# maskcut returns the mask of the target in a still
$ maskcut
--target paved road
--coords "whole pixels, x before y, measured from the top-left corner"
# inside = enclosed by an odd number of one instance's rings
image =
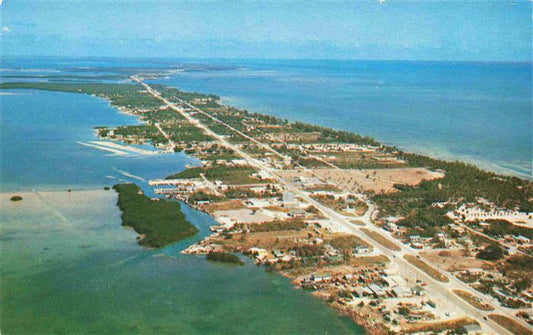
[[[388,257],[402,276],[409,278],[417,278],[424,279],[428,284],[425,288],[429,297],[437,303],[438,309],[443,309],[449,313],[451,317],[469,316],[477,319],[485,333],[494,334],[511,334],[509,332],[490,319],[484,320],[485,316],[492,313],[498,313],[513,318],[525,326],[529,327],[525,322],[517,319],[505,309],[499,306],[494,306],[496,310],[489,312],[478,310],[454,294],[451,290],[458,289],[463,290],[479,297],[478,292],[456,278],[446,274],[450,281],[446,284],[435,280],[419,269],[403,259],[403,255],[419,256],[417,252],[402,244],[398,244],[402,251],[391,251],[364,234],[357,225],[353,224],[343,216],[311,198],[307,193],[296,187],[284,178],[275,170],[243,151],[236,145],[229,142],[222,136],[214,132],[198,120],[194,118],[173,103],[162,97],[160,93],[153,89],[139,78],[133,76],[131,79],[143,85],[149,93],[183,116],[190,122],[217,140],[224,146],[233,150],[251,165],[261,170],[266,171],[280,183],[283,187],[299,196],[323,212],[325,216],[337,224],[339,228],[352,233],[368,242],[375,249]],[[185,104],[196,111],[207,115],[217,122],[224,125],[269,151],[276,152],[270,147],[252,138],[184,101],[180,101],[180,104]],[[375,227],[371,222],[371,217],[374,210],[373,204],[369,202],[369,208],[363,217],[355,218],[365,223],[365,228],[383,234],[382,230]],[[278,153],[282,158],[284,156]]]

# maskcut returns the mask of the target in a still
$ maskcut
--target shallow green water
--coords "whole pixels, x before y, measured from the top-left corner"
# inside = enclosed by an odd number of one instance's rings
[[[25,194],[22,203],[11,203],[4,194],[2,204],[3,212],[1,234],[2,260],[2,333],[7,334],[47,334],[120,333],[124,334],[145,333],[202,334],[331,334],[362,333],[361,329],[348,319],[340,317],[322,302],[312,297],[305,291],[294,289],[286,279],[276,274],[268,273],[248,261],[244,267],[206,262],[204,257],[179,254],[183,248],[208,233],[207,227],[214,223],[209,216],[184,206],[188,218],[202,230],[199,235],[159,251],[143,249],[135,243],[136,234],[120,226],[120,214],[115,205],[116,195],[111,191],[84,192],[65,193]]]

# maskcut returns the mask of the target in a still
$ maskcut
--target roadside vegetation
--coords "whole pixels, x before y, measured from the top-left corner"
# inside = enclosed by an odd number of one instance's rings
[[[486,303],[483,303],[480,299],[466,291],[455,289],[457,290],[453,290],[453,292],[471,305],[477,308],[478,309],[486,311],[491,311],[495,309],[490,305]]]
[[[532,330],[521,325],[521,324],[514,320],[503,315],[497,314],[491,314],[490,313],[489,318],[497,323],[512,333],[516,335],[524,335],[533,334]]]
[[[401,249],[398,245],[382,235],[378,233],[365,228],[361,228],[361,232],[362,231],[376,241],[387,248],[394,251],[400,251]]]
[[[405,256],[404,254],[404,259],[424,272],[434,279],[441,282],[448,282],[449,280],[447,276],[446,276],[436,269],[412,255],[406,254]]]

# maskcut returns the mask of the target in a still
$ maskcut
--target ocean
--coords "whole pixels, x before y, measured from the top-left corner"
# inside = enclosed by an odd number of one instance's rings
[[[294,288],[288,279],[257,266],[244,256],[245,266],[239,266],[207,262],[204,256],[184,255],[179,252],[211,233],[209,227],[217,223],[209,216],[182,204],[182,208],[188,220],[200,230],[199,234],[159,250],[151,250],[138,246],[135,232],[122,227],[116,192],[102,188],[121,182],[136,182],[151,196],[155,196],[147,184],[148,179],[161,178],[184,169],[186,165],[198,164],[198,160],[181,153],[143,156],[138,154],[119,155],[78,144],[97,140],[93,127],[137,123],[136,117],[121,114],[102,99],[79,94],[26,90],[3,90],[2,95],[2,159],[1,192],[2,224],[0,230],[0,244],[2,252],[1,288],[2,314],[2,331],[11,334],[31,334],[38,333],[95,334],[246,334],[363,334],[364,330],[346,317],[340,316],[324,302],[311,296],[309,292]],[[13,202],[8,199],[15,194],[23,196],[23,201]],[[38,73],[49,73],[50,69],[43,69]]]
[[[160,250],[148,250],[137,245],[135,232],[121,227],[115,192],[102,189],[118,182],[136,182],[152,196],[146,180],[165,177],[199,161],[184,154],[145,156],[134,154],[119,156],[79,144],[97,140],[93,127],[137,123],[134,117],[122,114],[102,99],[79,94],[20,90],[1,91],[2,120],[1,153],[2,226],[0,232],[3,261],[1,276],[2,328],[7,333],[175,333],[198,334],[240,333],[321,334],[362,334],[363,330],[345,317],[340,316],[306,291],[294,289],[287,279],[247,262],[243,267],[206,262],[205,257],[179,254],[181,250],[208,234],[213,218],[183,205],[187,218],[200,229],[200,234]],[[2,59],[2,81],[35,80],[28,78],[6,78],[11,75],[88,74],[115,73],[117,67],[179,68],[182,63],[199,63],[193,68],[156,81],[189,90],[221,95],[225,102],[250,110],[370,135],[385,143],[440,158],[465,160],[491,170],[531,178],[532,127],[531,64],[331,61],[227,60],[167,60]],[[16,192],[24,196],[23,202],[13,203],[7,199]],[[121,79],[106,79],[107,83]]]
[[[265,113],[294,121],[302,121],[371,136],[385,144],[396,146],[402,149],[446,160],[461,160],[495,172],[532,179],[533,127],[532,63],[417,62],[397,61],[312,61],[290,60],[228,60],[217,64],[235,67],[230,70],[182,72],[156,82],[179,87],[184,90],[211,93],[222,96],[224,102],[252,111]]]

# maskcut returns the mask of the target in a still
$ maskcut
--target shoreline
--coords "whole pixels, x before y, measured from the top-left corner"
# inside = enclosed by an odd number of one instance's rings
[[[208,239],[212,237],[217,235],[215,234],[211,235],[206,238]],[[214,215],[210,214],[213,218],[215,218],[216,221],[216,217]],[[193,155],[189,155],[193,157],[195,156]],[[220,142],[224,142],[224,140],[223,140]],[[194,206],[192,207],[196,208],[196,206]]]
[[[521,171],[526,168],[518,164],[519,168],[514,169],[502,164],[509,162],[505,160],[495,161],[478,157],[477,158],[467,154],[456,154],[437,146],[430,148],[414,145],[402,145],[398,144],[394,141],[382,140],[379,136],[366,133],[360,131],[347,129],[320,123],[315,120],[308,120],[291,117],[286,117],[291,122],[302,122],[312,124],[323,127],[330,127],[337,130],[340,130],[371,137],[375,139],[383,145],[395,147],[407,153],[412,153],[418,155],[426,156],[433,159],[449,162],[460,161],[468,164],[472,164],[481,169],[490,172],[507,176],[530,180],[533,181],[533,165],[530,165],[529,173]],[[263,114],[279,118],[286,118],[271,112],[270,108],[257,107],[252,103],[246,104],[246,98],[234,96],[221,96],[221,100],[223,104],[233,106],[237,108],[251,110]]]

